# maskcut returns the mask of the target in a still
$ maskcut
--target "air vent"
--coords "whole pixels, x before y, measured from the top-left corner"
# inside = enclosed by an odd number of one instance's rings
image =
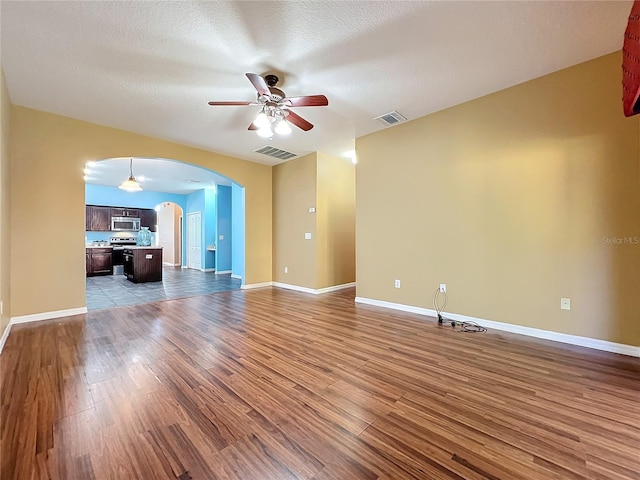
[[[405,117],[396,111],[395,111],[373,118],[379,121],[387,126],[390,126],[407,121]]]
[[[270,146],[266,146],[254,151],[257,153],[260,153],[269,156],[277,158],[283,160],[287,160],[297,156],[296,154],[289,152]]]

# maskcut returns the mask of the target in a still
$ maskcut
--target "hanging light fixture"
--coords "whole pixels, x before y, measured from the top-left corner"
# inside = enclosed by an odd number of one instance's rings
[[[122,183],[119,188],[129,192],[133,192],[142,191],[141,187],[134,177],[132,170],[132,159],[130,159],[130,174],[129,178]]]

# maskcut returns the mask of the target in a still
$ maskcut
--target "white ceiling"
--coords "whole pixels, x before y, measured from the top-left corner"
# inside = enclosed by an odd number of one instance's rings
[[[268,164],[280,161],[254,152],[267,144],[301,155],[317,150],[340,156],[353,149],[353,139],[386,127],[372,118],[396,110],[410,120],[522,82],[620,49],[632,1],[536,1],[459,2],[455,1],[239,1],[177,2],[109,1],[42,2],[1,1],[1,58],[12,103]],[[280,72],[284,80],[278,85],[290,96],[322,93],[329,98],[329,107],[300,107],[294,110],[316,125],[309,133],[297,129],[288,137],[275,137],[267,142],[246,129],[259,107],[208,107],[208,100],[255,100],[255,90],[244,75],[247,71],[262,74],[273,71]]]
[[[85,181],[90,184],[110,186],[118,186],[129,177],[130,167],[130,160],[133,160],[132,165],[133,174],[143,190],[181,194],[188,194],[206,188],[212,188],[216,185],[223,185],[230,186],[232,182],[227,178],[209,170],[180,162],[165,159],[136,157],[132,159],[128,157],[107,159],[88,163],[85,167]]]

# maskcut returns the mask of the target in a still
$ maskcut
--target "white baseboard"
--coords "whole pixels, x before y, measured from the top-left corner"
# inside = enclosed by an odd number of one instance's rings
[[[250,284],[245,284],[241,285],[241,289],[245,290],[250,289],[266,287],[272,286],[274,282],[264,282],[260,283]]]
[[[232,272],[231,277],[232,278],[238,279],[242,280],[242,276],[241,275],[233,274]]]
[[[180,266],[181,268],[181,264],[179,263],[163,262],[163,265],[168,266],[178,267]]]
[[[21,316],[11,317],[10,324],[18,324],[51,319],[83,314],[87,314],[87,307],[80,307],[77,308],[62,310],[45,312],[34,314],[25,315]]]
[[[273,286],[307,293],[316,294],[322,294],[340,290],[343,289],[352,287],[356,285],[355,282],[327,287],[319,289],[315,289],[289,284],[277,282],[273,282]]]
[[[447,312],[446,317],[457,321],[469,321],[474,322],[484,327],[564,343],[636,357],[640,357],[640,347],[612,342],[591,338],[556,332],[518,325],[494,321]],[[437,319],[437,312],[434,310],[402,304],[360,297],[356,297],[355,302],[413,313],[428,316]]]
[[[215,272],[215,268],[206,268],[204,269],[200,269],[200,271],[207,273],[211,272]]]
[[[6,327],[0,339],[0,354],[2,353],[3,349],[8,337],[12,326],[11,322],[9,322]]]
[[[341,284],[322,288],[315,291],[316,294],[320,294],[332,292],[337,291],[348,288],[354,287],[356,286],[356,282],[351,282],[349,283]]]
[[[216,271],[216,274],[231,274],[232,272],[232,270],[219,270],[221,271]]]

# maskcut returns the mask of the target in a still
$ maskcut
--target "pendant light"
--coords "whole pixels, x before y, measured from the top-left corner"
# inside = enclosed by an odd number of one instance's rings
[[[132,159],[130,159],[130,174],[129,178],[120,185],[119,188],[129,192],[133,192],[142,191],[141,187],[134,177],[132,170]]]

